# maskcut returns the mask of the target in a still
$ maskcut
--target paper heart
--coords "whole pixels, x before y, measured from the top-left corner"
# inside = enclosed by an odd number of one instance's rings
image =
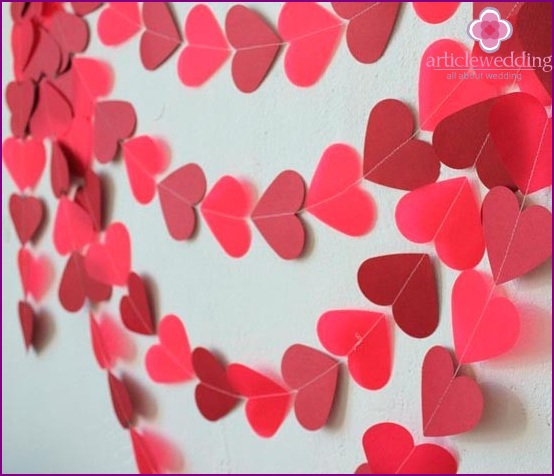
[[[352,148],[344,144],[333,144],[324,151],[309,187],[304,209],[329,226],[345,234],[352,236],[361,236],[370,230],[375,220],[375,214],[374,205],[370,195],[358,186],[362,177],[361,163],[357,152]]]
[[[141,28],[140,16],[139,11],[138,2],[109,2],[107,7],[103,8],[98,19],[97,28],[99,39],[105,45],[112,46],[121,44],[133,37]]]
[[[518,311],[512,302],[507,298],[495,295],[492,282],[475,270],[468,270],[459,275],[453,287],[452,296],[452,324],[456,356],[461,364],[476,362],[490,359],[505,353],[513,347],[519,334],[520,324]]]
[[[457,474],[457,462],[451,453],[440,445],[426,443],[415,445],[412,436],[407,429],[395,423],[387,422],[374,425],[365,432],[363,438],[363,446],[368,463],[362,465],[356,470],[356,474]]]
[[[40,227],[44,217],[44,206],[42,201],[36,197],[11,194],[9,201],[9,211],[17,234],[22,245],[33,239]]]
[[[306,87],[315,84],[323,74],[333,55],[339,42],[343,26],[342,21],[330,12],[315,2],[286,2],[282,8],[278,20],[278,31],[282,39],[288,44],[285,57],[285,72],[289,80],[297,86]]]
[[[395,254],[370,258],[363,262],[358,271],[358,284],[365,297],[376,304],[381,305],[392,306],[393,317],[398,325],[404,332],[412,337],[421,338],[427,337],[434,333],[438,325],[439,317],[437,289],[433,266],[428,254]]]
[[[125,226],[122,223],[116,222],[110,225],[105,232],[104,237],[104,243],[93,243],[88,249],[85,258],[85,264],[87,272],[91,278],[105,284],[122,286],[126,285],[128,276],[131,269],[131,246],[129,234]]]
[[[59,198],[63,195],[67,195],[70,187],[70,175],[68,163],[65,153],[61,146],[58,142],[53,142],[52,145],[51,164],[50,171],[50,179],[52,190],[56,198]]]
[[[208,421],[216,421],[225,416],[234,409],[239,401],[237,394],[231,385],[227,376],[226,369],[219,359],[206,349],[198,346],[192,353],[192,361],[194,372],[200,381],[195,390],[195,401],[200,412]]]
[[[238,393],[246,398],[245,411],[248,422],[254,431],[260,436],[266,438],[272,437],[277,431],[286,417],[291,401],[290,392],[271,379],[241,364],[230,364],[227,368],[227,374],[232,387],[236,389]]]
[[[447,436],[462,433],[473,429],[478,423],[482,414],[484,402],[480,387],[472,378],[465,376],[456,376],[458,369],[455,370],[451,355],[448,350],[440,346],[435,346],[430,349],[425,356],[422,368],[422,401],[423,435],[428,436]]]
[[[460,75],[473,73],[469,70],[456,69],[456,80],[448,79],[449,71],[444,70],[445,66],[444,62],[437,65],[437,58],[455,58],[460,57],[464,58],[471,53],[462,44],[450,39],[440,39],[431,44],[424,52],[420,62],[419,83],[419,121],[421,130],[433,131],[438,123],[443,119],[464,108],[498,95],[499,91],[496,85],[481,79],[459,79]]]
[[[507,170],[519,189],[525,194],[534,192],[552,185],[552,118],[548,118],[546,111],[539,101],[526,93],[516,93],[500,97],[492,106],[489,117],[490,135]]]
[[[73,251],[79,250],[90,243],[95,237],[95,233],[91,219],[88,213],[75,203],[65,196],[59,200],[54,225],[53,239],[55,247],[59,254],[65,255]]]
[[[79,186],[74,196],[75,203],[79,204],[89,215],[93,225],[94,230],[98,232],[103,228],[103,208],[102,185],[99,177],[90,169],[85,174],[83,184]]]
[[[98,319],[90,312],[90,328],[93,351],[98,364],[103,369],[112,369],[119,360],[128,361],[134,357],[135,350],[132,342],[124,331],[112,317],[106,314],[102,314]]]
[[[58,137],[63,136],[68,130],[71,124],[73,117],[73,112],[70,104],[60,91],[49,81],[41,81],[38,91],[38,98],[36,107],[30,120],[29,127],[32,135],[37,138]]]
[[[159,383],[177,383],[184,382],[193,378],[194,374],[192,365],[190,345],[186,331],[182,323],[178,317],[174,315],[167,315],[160,321],[158,333],[160,344],[156,344],[150,347],[146,353],[145,362],[147,372],[152,380]]]
[[[36,93],[35,85],[31,79],[19,82],[15,81],[10,82],[6,89],[6,101],[11,113],[10,121],[10,125],[12,133],[15,137],[22,138],[26,135],[28,124],[35,105]]]
[[[132,136],[134,132],[137,120],[134,108],[130,103],[123,101],[103,101],[96,104],[94,116],[94,135],[93,140],[95,157],[102,163],[106,163],[112,160],[117,154],[119,148],[120,142]]]
[[[146,30],[141,37],[140,44],[140,55],[143,66],[149,70],[155,70],[171,56],[181,43],[181,38],[170,7],[166,2],[144,2],[142,6],[142,17]]]
[[[20,21],[14,21],[11,34],[11,48],[13,60],[13,66],[15,78],[19,81],[23,80],[32,79],[24,71],[27,66],[33,52],[37,45],[39,36],[35,29],[34,23],[27,19]],[[17,2],[13,2],[12,5],[16,3]]]
[[[128,295],[123,296],[120,301],[120,312],[122,320],[127,329],[140,334],[147,335],[153,335],[156,333],[155,326],[151,310],[151,306],[146,286],[142,278],[132,271],[129,275],[127,283],[128,291]]]
[[[232,75],[234,83],[240,91],[247,93],[255,91],[260,85],[269,71],[282,45],[281,39],[265,21],[261,16],[254,11],[242,5],[235,5],[228,11],[225,22],[225,29],[228,40],[232,47],[236,49],[232,63]]]
[[[525,274],[534,269],[550,258],[552,254],[552,215],[550,211],[543,207],[536,205],[521,209],[516,196],[509,189],[498,187],[491,190],[484,199],[482,207],[483,228],[488,257],[493,275],[497,284],[509,281]]]
[[[185,240],[190,238],[195,232],[197,219],[195,207],[202,199],[206,191],[206,179],[203,171],[197,164],[191,163],[183,166],[174,171],[158,184],[158,194],[165,222],[169,232],[173,239],[178,240]]]
[[[18,314],[21,328],[24,340],[24,344],[27,351],[33,344],[33,340],[35,327],[35,323],[36,317],[33,309],[30,304],[24,301],[19,301],[18,306]]]
[[[414,9],[419,18],[428,23],[433,24],[441,23],[451,18],[459,7],[460,2],[413,2]]]
[[[215,184],[205,197],[200,206],[201,213],[213,234],[226,253],[235,258],[241,257],[248,251],[251,241],[250,229],[246,220],[250,210],[250,197],[244,185],[236,179],[230,176],[224,176]]]
[[[489,188],[502,185],[512,188],[517,188],[507,171],[490,136],[489,127],[489,119],[490,111],[497,99],[493,98],[464,108],[445,118],[437,125],[433,134],[433,146],[438,157],[447,166],[456,169],[463,169],[475,166],[479,177],[482,183]]]
[[[33,189],[41,178],[44,168],[46,160],[45,151],[43,143],[37,139],[31,138],[23,141],[9,136],[3,143],[2,150],[2,155],[3,161],[17,187],[22,191],[28,188]]]
[[[73,10],[77,15],[83,16],[88,14],[100,7],[104,2],[70,2]]]
[[[214,15],[208,6],[200,4],[193,7],[188,14],[185,22],[184,33],[187,43],[178,60],[178,74],[183,85],[195,87],[200,86],[213,76],[225,62],[230,54],[229,45]]]
[[[406,190],[411,190],[435,182],[440,174],[440,163],[432,147],[429,143],[413,138],[413,134],[415,126],[411,110],[403,102],[393,99],[388,99],[380,102],[372,109],[367,124],[364,151],[364,179],[390,187]]]
[[[135,418],[135,414],[130,394],[124,382],[108,371],[108,380],[112,402],[113,407],[117,418],[122,427],[126,429],[134,425]]]
[[[484,252],[484,241],[477,201],[468,179],[463,176],[422,187],[405,195],[397,204],[395,215],[397,226],[402,235],[411,241],[417,243],[425,243],[433,241],[439,258],[449,267],[460,270],[472,268],[480,262]]]
[[[140,474],[171,474],[182,473],[183,459],[178,450],[164,438],[148,429],[143,429],[139,431],[132,429],[130,431],[135,460]]]
[[[69,63],[69,55],[75,53],[83,52],[87,47],[89,40],[89,32],[87,22],[78,16],[72,14],[62,10],[60,10],[52,16],[49,27],[49,31],[55,39],[61,49],[62,57],[62,62]]]
[[[77,312],[82,308],[87,298],[94,302],[106,301],[110,299],[112,290],[111,286],[99,282],[91,278],[86,271],[85,266],[84,258],[79,252],[73,252],[69,258],[65,266],[60,282],[58,294],[60,302],[65,309],[70,312]]]
[[[62,54],[59,46],[55,38],[45,29],[36,25],[31,31],[25,31],[26,34],[30,34],[33,39],[33,46],[31,50],[30,55],[24,69],[22,77],[17,79],[31,79],[37,83],[43,76],[53,79],[59,73],[62,66]]]
[[[53,279],[53,271],[51,263],[46,256],[35,257],[27,248],[21,248],[18,253],[18,266],[23,289],[25,295],[30,294],[36,302],[40,301],[49,289]]]
[[[123,157],[126,168],[129,181],[133,195],[138,202],[142,204],[147,204],[154,198],[156,190],[155,176],[165,170],[168,162],[161,144],[148,136],[139,136],[126,141],[123,145]]]
[[[335,395],[339,370],[339,363],[319,350],[300,344],[294,344],[287,349],[282,358],[281,365],[281,373],[286,384],[296,391],[294,406],[296,416],[299,422],[305,429],[313,431],[322,428],[328,420],[332,407]]]
[[[264,238],[277,254],[284,259],[295,259],[302,254],[305,243],[305,230],[301,220],[297,215],[304,202],[305,192],[305,185],[302,177],[296,171],[288,170],[278,175],[261,197],[251,215],[252,220]]]
[[[336,13],[343,18],[349,20],[346,35],[348,48],[354,58],[361,63],[368,64],[376,62],[384,53],[395,25],[400,2],[332,2],[331,4]]]
[[[388,324],[384,314],[373,312],[353,310],[335,310],[324,313],[318,320],[317,328],[318,338],[327,351],[338,356],[344,356],[348,358],[348,368],[353,379],[362,387],[371,390],[376,390],[384,387],[390,378],[392,365],[391,345]]]
[[[92,119],[80,117],[75,117],[71,123],[69,130],[63,136],[59,138],[59,145],[65,157],[69,171],[73,176],[82,177],[91,169],[91,165],[93,158],[93,130]]]

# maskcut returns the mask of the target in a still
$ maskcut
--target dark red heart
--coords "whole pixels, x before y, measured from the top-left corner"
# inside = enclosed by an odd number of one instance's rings
[[[98,160],[102,163],[110,162],[118,153],[120,141],[131,137],[136,127],[136,114],[134,108],[130,103],[123,101],[105,101],[96,103],[94,118],[94,127],[93,144],[94,152]]]
[[[74,200],[78,204],[86,211],[87,211],[92,221],[95,230],[100,231],[103,227],[103,208],[102,183],[99,177],[90,168],[85,174],[84,179],[84,183],[77,189]]]
[[[182,42],[179,31],[169,4],[164,2],[144,2],[142,5],[142,17],[146,30],[141,37],[140,44],[140,55],[142,63],[146,69],[153,70],[157,68],[169,58]]]
[[[126,429],[134,425],[135,418],[135,414],[130,394],[124,382],[108,371],[108,381],[112,400],[112,404],[117,417],[122,427]]]
[[[19,301],[18,306],[18,310],[19,318],[25,346],[27,350],[33,345],[33,341],[35,325],[35,319],[36,319],[34,311],[30,304],[24,301]]]
[[[29,121],[35,105],[36,93],[36,88],[34,82],[29,80],[19,82],[15,81],[10,82],[6,89],[6,101],[11,113],[10,123],[12,134],[16,137],[25,137]]]
[[[132,271],[127,280],[128,295],[123,296],[120,301],[120,312],[122,320],[127,329],[140,334],[147,335],[154,335],[156,332],[154,321],[152,315],[151,306],[146,286],[142,278]]]
[[[68,193],[70,186],[70,176],[68,163],[65,152],[60,144],[57,141],[52,143],[51,167],[50,172],[50,178],[52,190],[57,199]]]
[[[25,244],[30,240],[32,240],[42,223],[44,215],[44,206],[41,200],[35,197],[22,195],[12,194],[9,200],[9,209],[12,220],[21,244]]]

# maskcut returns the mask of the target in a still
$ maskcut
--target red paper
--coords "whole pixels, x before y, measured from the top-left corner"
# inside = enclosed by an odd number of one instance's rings
[[[83,184],[79,186],[75,194],[75,202],[81,206],[90,216],[95,231],[100,231],[103,227],[103,208],[102,185],[99,177],[90,169],[85,174]]]
[[[69,62],[69,54],[83,52],[87,47],[89,40],[88,23],[78,16],[74,15],[62,10],[60,10],[53,15],[49,27],[49,31],[60,47],[62,54],[62,59],[67,65]]]
[[[383,55],[395,25],[400,2],[332,2],[331,4],[336,13],[341,17],[349,20],[346,34],[347,44],[352,55],[357,61],[367,64],[374,63]]]
[[[247,93],[255,91],[260,85],[269,71],[282,45],[280,38],[258,13],[242,5],[234,5],[227,13],[225,24],[226,35],[232,47],[237,50],[234,55],[232,65],[232,74],[235,84],[240,91]]]
[[[128,40],[136,34],[140,30],[141,26],[139,11],[138,2],[110,2],[107,7],[103,8],[98,20],[97,26],[99,39],[104,44],[110,46],[118,45]]]
[[[43,203],[40,199],[30,196],[11,194],[9,201],[9,211],[17,234],[22,245],[33,239],[41,226],[44,216],[44,207]]]
[[[151,306],[146,286],[142,278],[132,271],[129,275],[127,284],[128,290],[128,295],[123,296],[120,301],[120,312],[122,320],[127,329],[140,334],[147,335],[155,335],[156,331],[151,309]]]
[[[305,192],[305,186],[303,178],[296,171],[288,170],[279,174],[263,194],[252,213],[252,220],[264,238],[277,254],[284,259],[295,259],[302,254],[305,243],[305,230],[302,222],[297,215],[304,202]]]
[[[160,344],[156,344],[150,347],[145,358],[145,364],[147,372],[152,380],[159,383],[179,383],[192,379],[194,375],[191,358],[191,350],[186,331],[180,319],[174,315],[167,315],[159,323],[158,333]]]
[[[62,54],[59,46],[57,42],[47,30],[43,28],[36,27],[31,31],[27,30],[23,30],[22,34],[31,35],[33,44],[21,78],[16,74],[17,79],[32,79],[35,81],[39,81],[43,75],[51,79],[55,77],[60,71],[61,67],[65,66],[62,62]],[[27,46],[26,43],[23,47],[26,55],[27,53]],[[15,44],[14,40],[14,48],[19,48]],[[18,41],[17,45],[21,44]]]
[[[314,431],[324,427],[329,417],[333,403],[336,389],[339,370],[339,363],[321,351],[301,344],[294,344],[284,353],[281,363],[281,372],[287,385],[296,390],[294,406],[296,416],[300,424],[308,430]]]
[[[385,386],[390,378],[392,365],[391,344],[388,325],[384,314],[374,312],[351,310],[337,310],[324,313],[319,319],[317,329],[319,339],[323,346],[331,353],[338,356],[346,356],[348,360],[348,368],[353,379],[362,387],[371,390],[377,390]]]
[[[74,12],[78,15],[83,16],[88,14],[100,7],[104,2],[70,2]]]
[[[156,69],[168,59],[178,47],[181,43],[181,37],[170,7],[168,3],[162,2],[143,2],[142,7],[142,16],[146,30],[143,34],[140,41],[140,55],[142,63],[146,69],[151,70]]]
[[[70,176],[68,164],[64,151],[58,142],[52,142],[51,169],[50,178],[52,190],[56,198],[60,198],[62,195],[66,195],[69,191],[70,185]]]
[[[393,254],[368,259],[362,263],[358,271],[358,284],[365,297],[376,304],[381,305],[392,306],[393,317],[398,325],[404,332],[412,337],[421,338],[427,337],[434,333],[438,325],[439,317],[437,289],[433,267],[428,254]]]
[[[35,321],[36,319],[34,311],[30,304],[24,301],[19,301],[18,306],[18,314],[25,345],[27,351],[33,345],[33,341],[35,328]]]
[[[230,55],[229,45],[214,15],[208,6],[200,4],[193,7],[188,14],[185,23],[184,30],[187,44],[180,55],[177,68],[180,80],[187,86],[197,87],[202,85],[216,73]]]
[[[183,461],[181,454],[177,451],[175,447],[162,437],[148,429],[144,429],[139,432],[134,429],[130,430],[134,454],[138,469],[141,474],[149,474],[182,473]]]
[[[73,251],[79,250],[90,243],[95,238],[95,233],[90,215],[77,204],[72,201],[65,196],[59,200],[54,225],[54,229],[53,238],[55,247],[59,254],[65,255]]]
[[[96,103],[94,126],[94,152],[98,160],[102,163],[106,163],[112,160],[116,156],[119,149],[119,143],[133,134],[136,126],[136,114],[134,108],[130,103],[123,101],[105,101]]]
[[[135,354],[135,349],[133,344],[119,324],[107,314],[102,314],[98,320],[90,313],[90,327],[93,350],[98,364],[102,369],[112,369],[119,360],[128,361],[132,359]]]
[[[277,431],[286,417],[291,401],[290,392],[271,379],[241,364],[230,364],[227,369],[227,374],[230,382],[239,394],[247,398],[245,409],[247,419],[251,427],[259,436],[267,438],[272,437]]]
[[[36,186],[42,175],[46,161],[45,150],[42,142],[38,140],[31,138],[27,140],[20,140],[9,136],[3,143],[2,150],[2,155],[3,161],[17,187],[22,191],[28,188],[32,189]]]
[[[135,418],[134,410],[131,398],[128,390],[124,382],[116,377],[110,372],[108,372],[108,381],[114,410],[117,418],[122,427],[126,429],[133,426]]]
[[[201,213],[213,234],[226,253],[235,258],[243,256],[249,250],[251,239],[250,230],[246,219],[250,211],[251,203],[248,192],[243,184],[231,176],[224,176],[213,186],[204,199],[200,206]]]
[[[362,177],[361,164],[357,152],[349,146],[342,144],[334,144],[327,148],[320,160],[309,187],[304,209],[323,222],[341,232],[351,236],[361,236],[370,230],[375,220],[374,204],[370,196],[359,185]]]
[[[367,430],[363,437],[363,447],[368,462],[358,467],[355,474],[457,474],[457,462],[451,453],[443,447],[429,443],[414,445],[413,437],[406,428],[394,423],[386,422],[374,425]]]
[[[341,36],[343,25],[340,19],[315,2],[286,2],[281,10],[278,21],[278,31],[283,40],[288,43],[285,58],[285,71],[289,80],[297,86],[306,87],[315,84],[323,74],[331,60]]]
[[[440,163],[432,147],[429,143],[413,138],[413,134],[415,126],[411,110],[403,102],[393,99],[387,99],[380,102],[373,108],[369,117],[366,132],[364,151],[364,179],[390,187],[406,190],[411,190],[435,182],[440,174]]]
[[[192,163],[183,166],[173,172],[158,184],[158,194],[165,222],[172,238],[176,240],[185,240],[190,238],[195,231],[197,218],[196,214],[195,207],[202,199],[206,191],[206,181],[204,173],[197,164]]]
[[[25,296],[30,294],[36,302],[40,301],[48,290],[52,282],[54,273],[51,263],[46,256],[35,257],[27,248],[21,248],[18,253],[18,266],[23,289]]]
[[[48,81],[41,81],[39,88],[37,106],[31,118],[29,126],[32,135],[37,138],[58,137],[62,135],[69,130],[73,116],[73,111],[68,101],[54,85]]]
[[[483,202],[482,211],[483,228],[488,257],[493,275],[497,284],[509,281],[525,274],[539,266],[552,256],[552,213],[544,207],[536,205],[528,207],[522,210],[516,197],[510,190],[499,186],[490,191]]]
[[[30,117],[35,105],[36,93],[36,88],[34,83],[30,80],[19,82],[13,81],[8,84],[6,91],[6,101],[11,113],[10,120],[11,131],[14,136],[22,139],[26,134]]]
[[[35,30],[33,23],[27,19],[23,21],[19,21],[13,24],[11,35],[11,45],[13,61],[13,67],[15,79],[19,81],[22,80],[29,79],[29,75],[25,74],[24,69],[27,66],[34,48],[38,42],[39,37]]]
[[[452,17],[458,8],[460,2],[413,2],[413,6],[416,13],[423,21],[432,24],[442,23]]]
[[[434,240],[437,253],[441,260],[449,267],[461,270],[471,268],[479,263],[484,253],[484,242],[478,206],[471,186],[467,178],[461,177],[425,186],[407,194],[398,203],[395,214],[397,226],[401,233],[408,239],[416,243],[426,243]]]
[[[443,347],[435,346],[428,351],[423,362],[422,373],[422,402],[423,432],[425,436],[445,436],[457,434],[472,430],[478,423],[482,415],[484,402],[480,387],[472,378],[465,376],[456,376],[457,372],[454,368],[452,358],[448,350]]]
[[[216,421],[225,416],[234,409],[239,401],[238,395],[231,385],[227,376],[226,369],[217,357],[205,348],[199,347],[192,352],[192,361],[194,372],[200,381],[195,390],[195,401],[200,412],[208,421]]]

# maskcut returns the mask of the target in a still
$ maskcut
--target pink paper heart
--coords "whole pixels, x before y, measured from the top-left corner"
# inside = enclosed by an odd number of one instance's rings
[[[59,200],[54,225],[54,232],[53,234],[54,244],[59,254],[65,255],[73,251],[78,251],[93,240],[95,236],[95,232],[90,215],[78,205],[65,196]]]
[[[98,19],[97,28],[100,41],[104,44],[110,46],[118,45],[128,40],[140,31],[141,25],[138,2],[109,2],[107,7],[103,8]]]
[[[42,141],[32,138],[25,140],[20,140],[9,136],[4,142],[2,148],[2,155],[3,161],[17,187],[22,191],[28,188],[32,189],[36,186],[42,175],[45,165],[46,160],[45,151]]]
[[[459,6],[460,2],[413,2],[413,6],[416,13],[423,21],[432,24],[436,24],[444,22],[453,16]]]
[[[128,335],[115,319],[104,313],[96,318],[91,312],[89,316],[90,322],[90,328],[93,351],[99,367],[103,369],[111,369],[120,361],[129,361],[134,357],[135,353],[133,342]]]
[[[18,254],[18,266],[22,284],[25,295],[30,294],[37,302],[41,300],[48,290],[52,282],[54,273],[52,266],[49,260],[46,256],[35,257],[27,248],[21,248]]]
[[[62,137],[69,129],[74,116],[71,106],[67,99],[50,81],[41,81],[39,88],[37,105],[30,121],[29,127],[32,135],[37,138],[56,137]]]

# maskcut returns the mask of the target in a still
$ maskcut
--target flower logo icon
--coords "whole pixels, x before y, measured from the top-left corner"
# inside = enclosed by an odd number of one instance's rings
[[[482,50],[487,53],[492,53],[498,50],[502,41],[509,39],[511,37],[513,30],[511,23],[509,21],[502,19],[498,10],[491,7],[486,7],[480,14],[479,19],[473,21],[469,24],[468,31],[469,36],[476,41],[478,41]]]

